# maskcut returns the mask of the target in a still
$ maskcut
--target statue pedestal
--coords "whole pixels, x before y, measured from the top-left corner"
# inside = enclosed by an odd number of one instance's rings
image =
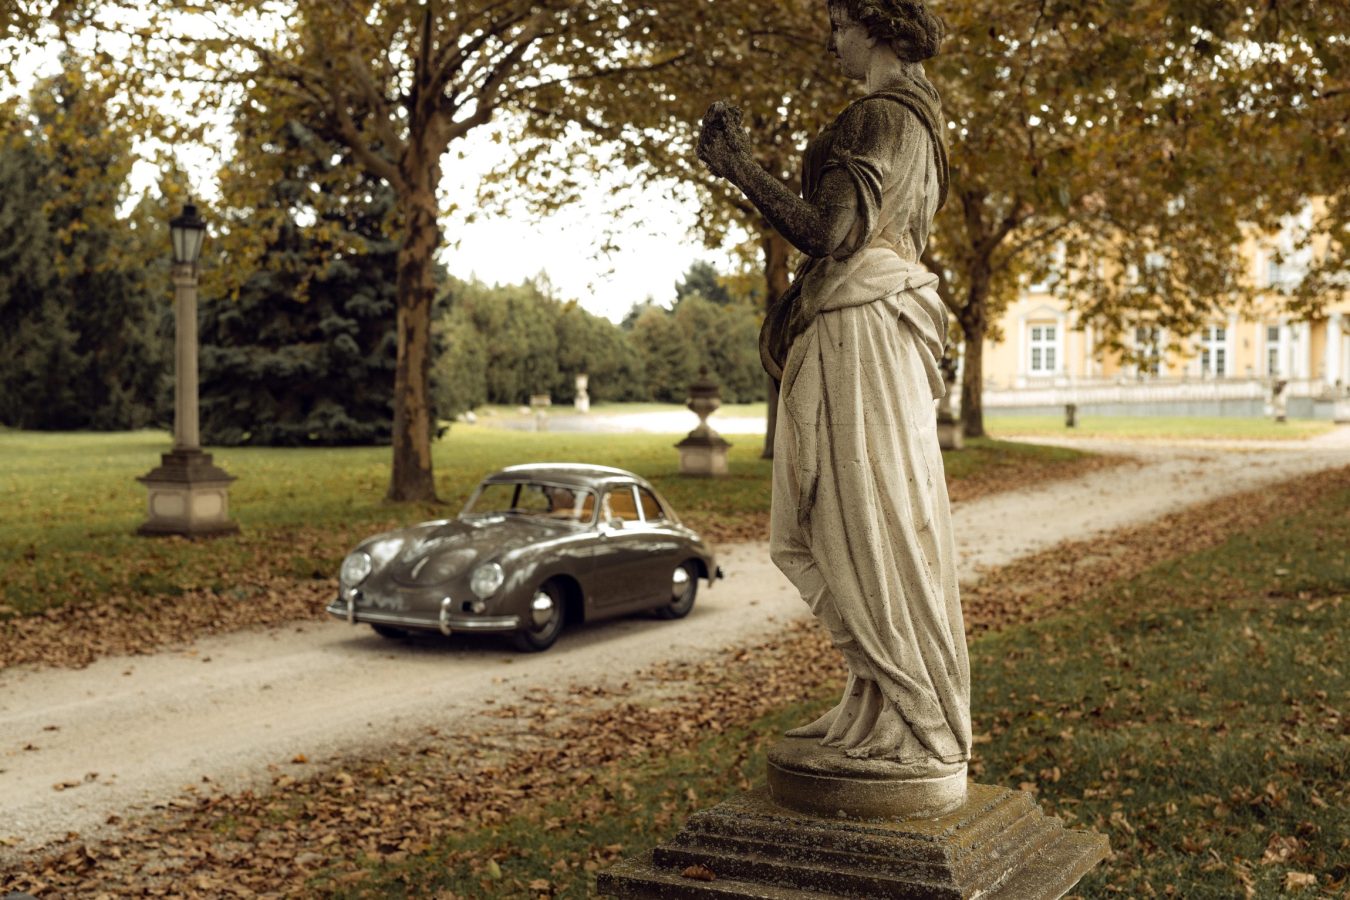
[[[941,450],[959,450],[963,448],[963,437],[960,422],[949,414],[945,418],[940,414],[937,421],[937,433]]]
[[[599,875],[599,894],[623,898],[807,898],[820,896],[1018,900],[1060,898],[1109,853],[1105,836],[1064,829],[1059,819],[1045,816],[1028,794],[999,787],[971,783],[964,803],[951,813],[937,818],[900,821],[827,818],[788,810],[773,803],[764,787],[693,815],[678,836],[641,857],[625,859]],[[695,865],[715,876],[710,882],[682,874]]]
[[[722,476],[728,474],[727,452],[731,444],[720,436],[705,426],[702,433],[697,430],[676,445],[680,453],[680,472],[685,475],[706,476]]]
[[[945,764],[935,761],[919,770],[883,760],[851,759],[838,749],[823,747],[816,738],[784,737],[768,750],[767,785],[770,798],[782,807],[826,818],[895,820],[938,817],[960,808],[967,798],[967,767],[965,763]]]
[[[177,535],[189,537],[228,535],[239,532],[239,526],[229,518],[228,495],[229,485],[236,479],[214,464],[211,455],[195,449],[177,449],[162,456],[161,465],[138,479],[148,490],[148,519],[136,530],[139,535]]]

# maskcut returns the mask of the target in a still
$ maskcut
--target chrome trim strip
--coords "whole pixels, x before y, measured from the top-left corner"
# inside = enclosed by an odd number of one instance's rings
[[[508,631],[520,629],[520,620],[518,616],[499,616],[501,617],[449,618],[448,624],[452,631]],[[438,628],[437,622],[433,620],[366,611],[357,611],[355,615],[355,623],[375,623],[433,630]],[[341,619],[347,620],[347,610],[345,604],[333,603],[326,610],[329,614]]]

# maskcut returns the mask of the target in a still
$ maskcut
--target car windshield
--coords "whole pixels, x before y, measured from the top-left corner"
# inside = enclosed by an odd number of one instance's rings
[[[522,481],[518,482],[492,482],[482,485],[478,493],[464,510],[465,515],[509,514],[533,517],[553,521],[589,524],[594,517],[596,494],[588,490],[536,482]]]

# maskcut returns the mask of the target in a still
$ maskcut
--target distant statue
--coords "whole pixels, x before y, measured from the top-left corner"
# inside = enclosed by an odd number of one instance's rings
[[[773,560],[793,582],[846,659],[850,675],[841,702],[818,720],[788,734],[810,738],[845,763],[898,779],[943,785],[947,809],[964,799],[966,767],[970,755],[969,668],[955,566],[956,557],[932,401],[946,392],[942,368],[948,316],[935,288],[938,279],[918,261],[948,189],[947,152],[939,97],[919,62],[935,55],[945,29],[922,3],[902,0],[830,0],[830,45],[846,77],[864,84],[864,92],[806,147],[800,198],[754,162],[738,108],[714,102],[703,119],[698,154],[711,171],[735,184],[779,232],[807,256],[789,290],[771,310],[761,333],[761,355],[767,371],[781,383],[773,477],[771,548]]]

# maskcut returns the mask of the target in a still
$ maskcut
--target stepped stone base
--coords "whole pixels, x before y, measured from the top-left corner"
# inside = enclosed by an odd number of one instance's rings
[[[1104,835],[1064,829],[1060,819],[1044,816],[1029,794],[998,787],[971,783],[963,806],[938,818],[901,821],[835,819],[791,811],[774,804],[764,787],[693,815],[674,840],[641,857],[626,859],[599,875],[599,894],[623,898],[782,898],[922,898],[926,900],[1052,900],[1063,896],[1110,851]],[[696,865],[713,874],[713,880],[699,880],[682,874]]]
[[[148,493],[148,518],[136,531],[143,536],[176,535],[190,537],[209,537],[230,535],[239,532],[239,526],[229,518],[228,492],[230,484],[236,479],[214,464],[211,454],[196,449],[176,450],[161,456],[161,465],[146,475],[136,479],[146,486]]]

